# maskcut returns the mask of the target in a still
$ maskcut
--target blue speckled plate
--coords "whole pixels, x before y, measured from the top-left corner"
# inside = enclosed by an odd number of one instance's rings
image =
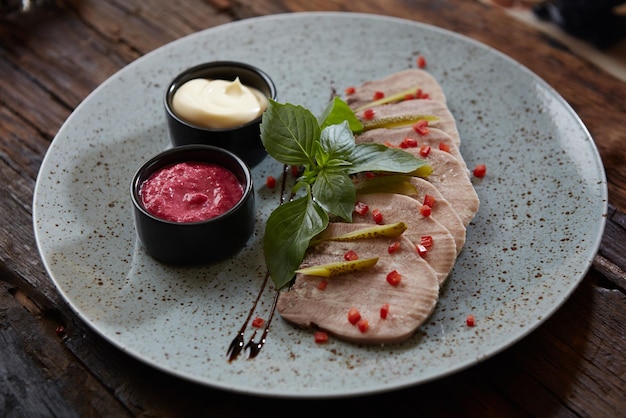
[[[118,72],[94,91],[69,117],[50,146],[40,171],[34,195],[34,226],[39,249],[47,271],[65,299],[86,323],[123,351],[159,369],[214,388],[266,396],[314,398],[360,395],[392,390],[426,382],[465,369],[500,352],[533,331],[563,304],[589,269],[600,242],[606,213],[607,193],[604,170],[591,136],[571,108],[551,87],[517,62],[475,41],[435,27],[395,18],[348,13],[308,13],[278,15],[246,20],[199,32],[155,50]],[[131,175],[146,159],[169,146],[162,100],[167,83],[182,69],[210,60],[237,60],[258,66],[274,77],[280,101],[301,104],[319,115],[334,91],[413,66],[418,55],[427,57],[428,68],[444,88],[462,138],[462,152],[469,167],[485,162],[489,175],[474,184],[481,201],[481,209],[467,230],[467,241],[432,317],[411,340],[393,347],[362,347],[333,340],[323,345],[315,344],[311,332],[294,328],[276,315],[266,342],[256,358],[227,361],[226,352],[254,304],[264,279],[261,236],[265,219],[276,204],[276,192],[264,188],[266,176],[280,174],[280,166],[268,158],[254,170],[259,206],[256,234],[241,254],[230,260],[205,268],[170,268],[153,261],[136,242],[128,193]],[[268,287],[260,298],[253,316],[268,317],[275,293]],[[476,327],[466,327],[465,318],[470,313],[476,316]],[[253,333],[248,326],[246,340]]]

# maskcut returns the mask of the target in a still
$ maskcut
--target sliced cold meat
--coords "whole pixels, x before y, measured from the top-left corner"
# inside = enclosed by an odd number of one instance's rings
[[[317,327],[330,333],[338,338],[357,343],[368,344],[379,344],[396,343],[406,340],[433,312],[439,296],[439,287],[437,275],[427,262],[416,253],[412,244],[407,238],[402,236],[395,238],[376,238],[345,242],[323,241],[310,250],[302,263],[304,267],[344,261],[343,255],[352,249],[361,259],[379,257],[376,265],[368,269],[327,278],[302,274],[298,274],[291,288],[280,293],[277,304],[277,310],[284,319],[302,327]],[[367,224],[343,223],[330,223],[323,236],[336,236],[362,228],[372,226]],[[367,330],[348,321],[348,312],[354,307],[367,322]],[[386,278],[394,269],[402,276],[398,286],[391,285]],[[402,243],[395,252],[389,253],[388,248],[395,240]],[[386,318],[381,318],[381,306],[389,304],[389,310]],[[323,290],[317,286],[323,281],[328,283]]]
[[[377,193],[396,193],[406,195],[415,199],[421,204],[429,203],[432,209],[431,216],[440,223],[451,233],[455,240],[457,255],[464,246],[466,237],[466,228],[463,222],[455,210],[452,206],[432,183],[421,177],[403,176],[393,176],[388,176],[371,178],[365,177],[360,177],[356,183],[358,194]],[[391,179],[386,183],[384,179]],[[405,186],[408,183],[410,187]],[[426,203],[427,195],[429,197]],[[431,203],[434,199],[434,205]]]
[[[424,258],[436,272],[441,285],[446,279],[454,266],[457,253],[455,239],[445,226],[430,216],[424,216],[420,214],[421,203],[409,196],[391,193],[369,193],[357,195],[357,201],[364,203],[369,207],[369,212],[363,215],[353,213],[353,222],[362,223],[376,223],[372,216],[372,211],[377,210],[382,214],[384,224],[399,222],[407,223],[407,229],[403,234],[416,245],[421,244],[423,237],[432,237],[432,245],[428,250]]]
[[[435,203],[432,209],[432,217],[446,227],[455,239],[456,249],[458,255],[464,246],[466,238],[466,229],[462,219],[461,219],[456,211],[452,206],[432,183],[420,177],[412,177],[411,182],[417,190],[417,194],[411,197],[415,198],[419,203],[423,203],[425,195],[431,195],[434,199]]]
[[[356,112],[356,115],[363,124],[365,131],[382,127],[391,128],[398,128],[404,126],[410,126],[418,119],[433,116],[438,119],[434,121],[429,121],[429,126],[440,129],[452,137],[455,144],[459,147],[461,142],[455,119],[445,103],[432,100],[407,100],[397,103],[381,105],[371,107],[364,111]]]
[[[418,97],[423,97],[427,95],[428,99],[446,103],[446,97],[440,85],[432,75],[424,70],[415,68],[411,68],[394,73],[382,79],[368,81],[355,88],[353,93],[347,95],[346,101],[352,109],[358,109],[369,104],[379,98],[378,94],[382,93],[387,98],[399,93],[405,92],[410,89],[413,94],[417,94],[419,89]]]
[[[421,135],[411,126],[395,128],[379,128],[366,131],[356,137],[355,139],[357,143],[361,143],[370,142],[379,143],[394,147],[407,147],[402,145],[406,138],[414,140],[419,148],[424,144],[438,150],[443,145],[451,155],[458,159],[465,168],[466,164],[456,143],[450,135],[440,129],[432,127],[428,127],[428,133]]]
[[[413,149],[407,149],[406,151],[415,153],[418,158],[423,158],[428,161],[433,170],[427,180],[434,185],[455,210],[466,227],[474,217],[479,209],[480,202],[466,169],[453,157],[449,153],[438,150],[431,150],[429,154],[425,158],[419,155],[419,152]]]

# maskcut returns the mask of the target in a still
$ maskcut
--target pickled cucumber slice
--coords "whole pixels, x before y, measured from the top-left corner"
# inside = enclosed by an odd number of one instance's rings
[[[410,173],[408,173],[410,176],[419,177],[426,179],[433,173],[433,169],[431,165],[425,165],[420,167],[414,171]]]
[[[392,224],[379,225],[375,225],[371,227],[367,227],[337,236],[324,238],[321,240],[334,241],[353,241],[361,239],[368,239],[385,237],[386,238],[394,238],[399,236],[407,230],[407,225],[403,222],[397,222]]]
[[[332,263],[325,264],[317,266],[313,266],[297,270],[296,273],[324,277],[333,277],[342,274],[352,273],[370,268],[378,262],[378,257],[372,258]]]
[[[417,190],[415,186],[411,181],[411,176],[401,175],[388,175],[360,180],[355,185],[357,193],[393,193],[407,195],[409,196],[417,194]]]
[[[370,107],[380,105],[386,104],[393,103],[405,100],[407,95],[415,94],[420,87],[415,85],[415,87],[407,89],[389,96],[368,103],[354,110],[358,112]]]
[[[394,128],[412,125],[421,120],[426,120],[429,122],[437,122],[439,118],[433,115],[402,115],[404,116],[399,116],[375,118],[370,120],[362,120],[363,128],[364,131],[379,128]]]

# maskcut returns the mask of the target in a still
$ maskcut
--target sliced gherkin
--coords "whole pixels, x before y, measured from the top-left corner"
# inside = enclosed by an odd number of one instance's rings
[[[421,120],[426,120],[429,122],[437,122],[439,118],[433,115],[404,115],[400,116],[392,116],[376,118],[369,120],[363,120],[362,122],[364,131],[380,128],[394,128],[412,125]]]
[[[332,277],[343,274],[351,273],[364,270],[370,268],[376,264],[378,260],[378,256],[374,258],[362,259],[318,265],[296,270],[296,273],[324,277]]]
[[[399,222],[395,223],[382,225],[376,225],[359,229],[351,232],[331,237],[324,237],[317,242],[324,241],[339,241],[343,242],[348,241],[353,241],[362,239],[385,238],[394,238],[399,236],[407,230],[407,225],[403,222]]]
[[[415,87],[407,89],[389,96],[370,102],[354,110],[358,112],[367,108],[371,107],[385,104],[398,102],[402,101],[406,99],[407,95],[415,94],[419,88],[419,86],[415,86]]]
[[[365,194],[370,193],[395,193],[409,196],[416,195],[418,192],[415,186],[411,181],[411,176],[403,175],[388,175],[359,180],[355,185],[357,192]]]
[[[430,165],[423,165],[414,171],[410,173],[408,173],[408,175],[416,177],[420,177],[426,179],[432,174],[433,170],[432,166]]]

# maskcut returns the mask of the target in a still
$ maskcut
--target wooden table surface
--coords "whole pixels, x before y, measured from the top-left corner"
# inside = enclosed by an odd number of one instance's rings
[[[0,415],[9,417],[76,416],[204,416],[231,417],[326,414],[341,407],[353,416],[388,416],[402,410],[421,416],[516,417],[520,416],[599,417],[626,416],[626,264],[624,254],[626,215],[626,85],[557,42],[515,20],[496,7],[469,0],[326,0],[239,0],[140,1],[134,0],[70,0],[55,2],[25,16],[0,19],[0,320]],[[225,23],[266,14],[322,10],[364,12],[401,17],[446,28],[488,44],[524,64],[554,87],[573,107],[592,134],[605,165],[608,182],[610,209],[603,244],[588,274],[566,303],[536,331],[500,354],[462,372],[429,383],[391,393],[347,399],[310,400],[254,398],[204,387],[170,376],[124,354],[95,333],[72,312],[47,275],[37,252],[32,223],[32,197],[38,170],[49,145],[63,122],[82,100],[103,81],[130,62],[163,45],[188,34]]]

